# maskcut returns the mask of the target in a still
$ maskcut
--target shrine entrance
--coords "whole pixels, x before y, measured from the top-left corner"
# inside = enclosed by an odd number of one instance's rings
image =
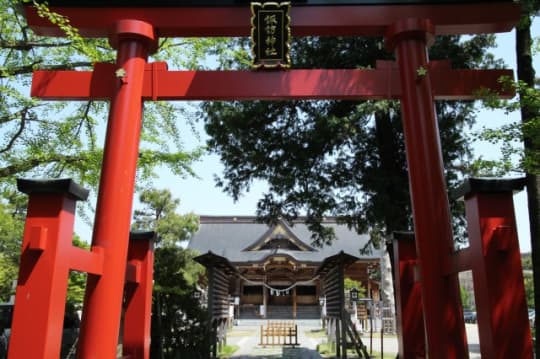
[[[228,284],[228,292],[235,304],[236,317],[240,319],[299,320],[320,319],[324,300],[323,285],[317,270],[325,259],[338,253],[343,252],[355,257],[356,261],[348,267],[344,275],[354,281],[367,290],[365,295],[378,301],[379,281],[369,276],[370,267],[377,266],[381,260],[381,250],[374,250],[370,253],[360,254],[360,250],[369,244],[369,235],[360,235],[353,229],[331,217],[327,217],[320,223],[327,228],[332,228],[336,234],[336,238],[331,245],[311,246],[312,234],[303,217],[299,217],[292,224],[280,218],[273,224],[260,223],[255,216],[222,216],[200,216],[199,221],[199,229],[190,239],[187,248],[198,253],[218,253],[224,258],[228,260],[238,273]]]
[[[73,269],[88,272],[88,278],[78,350],[78,358],[115,358],[125,283],[130,283],[124,327],[124,358],[148,358],[151,290],[151,245],[128,246],[135,175],[138,153],[143,101],[170,100],[327,99],[399,99],[401,104],[415,231],[415,240],[424,329],[415,339],[424,343],[427,358],[464,358],[468,356],[455,266],[444,265],[454,250],[441,152],[433,101],[439,99],[473,99],[482,87],[504,92],[497,80],[502,76],[512,76],[511,70],[454,70],[445,62],[429,62],[426,50],[436,35],[503,32],[511,30],[520,18],[520,6],[509,0],[493,1],[350,0],[336,1],[315,0],[293,1],[290,16],[292,36],[384,36],[387,49],[396,55],[396,62],[378,62],[376,69],[362,70],[329,69],[277,71],[168,71],[166,63],[147,63],[148,55],[155,51],[160,37],[214,36],[249,36],[251,11],[245,2],[229,0],[127,1],[72,1],[50,0],[51,9],[67,17],[84,37],[108,37],[117,52],[117,64],[96,64],[93,71],[36,71],[32,83],[32,96],[52,100],[111,100],[111,105],[91,250],[83,251],[71,247],[75,201],[85,199],[84,191],[71,182],[35,182],[23,190],[30,195],[9,354],[10,358],[52,358],[58,356],[68,271]],[[512,323],[497,323],[508,337],[495,337],[499,357],[532,357],[532,348],[528,326],[513,327]],[[28,24],[39,35],[64,36],[59,28],[41,17],[33,7],[25,6]],[[519,349],[505,341],[515,337],[525,338]],[[485,324],[493,319],[490,308]]]

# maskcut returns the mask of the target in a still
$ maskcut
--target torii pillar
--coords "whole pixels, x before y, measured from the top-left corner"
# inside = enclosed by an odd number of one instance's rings
[[[401,105],[415,233],[420,275],[426,342],[426,353],[429,358],[452,358],[459,359],[468,358],[468,350],[464,322],[461,311],[459,284],[457,274],[444,274],[441,260],[453,252],[453,240],[448,199],[438,127],[434,107],[434,99],[428,66],[427,47],[433,43],[435,30],[430,20],[422,19],[407,19],[396,22],[388,28],[386,35],[387,47],[396,53],[401,83]]]
[[[104,248],[103,276],[88,275],[77,358],[115,358],[120,326],[120,316],[124,287],[130,225],[142,119],[142,94],[144,74],[148,55],[155,47],[157,39],[153,26],[145,22],[136,20],[119,20],[116,24],[109,42],[117,49],[116,74],[117,78],[111,104],[96,212],[92,246]]]

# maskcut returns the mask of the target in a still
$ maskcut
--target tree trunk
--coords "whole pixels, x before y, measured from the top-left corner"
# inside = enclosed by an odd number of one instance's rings
[[[385,236],[389,236],[395,231],[405,231],[410,229],[408,225],[408,219],[409,215],[407,210],[398,199],[402,197],[401,188],[398,184],[407,183],[407,177],[406,173],[400,173],[399,166],[394,165],[400,161],[396,157],[400,150],[397,145],[394,138],[394,132],[390,117],[385,111],[378,111],[374,113],[377,144],[377,148],[380,158],[380,164],[383,175],[387,180],[388,185],[384,191],[389,194],[390,201],[387,201],[389,207],[384,216],[385,232]],[[391,268],[392,286],[393,312],[396,313],[395,282],[396,284],[393,242],[386,242],[386,249]],[[383,272],[384,268],[381,262],[381,284],[384,279]],[[388,181],[391,177],[395,181]],[[398,353],[395,358],[400,358]],[[399,181],[401,177],[403,182]]]
[[[540,317],[540,305],[536,305],[536,303],[540,304],[540,176],[531,173],[527,173],[527,188],[531,243],[531,252],[535,293],[534,293],[536,317]],[[518,80],[522,81],[532,88],[534,86],[535,72],[533,67],[531,50],[532,40],[530,28],[531,26],[531,15],[528,13],[524,13],[521,24],[516,29],[516,51]],[[520,96],[521,106],[521,119],[524,124],[533,119],[536,111],[526,104]],[[525,151],[534,149],[534,145],[532,139],[525,134],[524,139],[524,143]],[[540,341],[536,340],[535,347],[535,352],[540,354]],[[535,321],[536,333],[540,332],[539,331],[538,321]]]
[[[535,318],[538,318],[540,314],[540,305],[537,305],[536,303],[540,303],[540,226],[540,180],[539,176],[531,174],[527,174],[527,189],[531,242],[531,256],[533,272],[533,280],[535,309]],[[540,353],[540,340],[535,340],[535,353]],[[535,333],[539,333],[539,321],[534,320],[535,329]]]
[[[385,201],[388,206],[384,214],[384,222],[386,229],[386,234],[388,235],[395,231],[404,231],[410,229],[408,219],[410,215],[407,208],[403,203],[409,203],[408,193],[403,192],[402,188],[408,188],[408,180],[407,173],[402,171],[399,165],[400,161],[399,154],[402,150],[397,144],[393,126],[390,116],[386,111],[378,111],[374,113],[375,122],[376,136],[382,176],[387,184],[384,190],[389,201]]]

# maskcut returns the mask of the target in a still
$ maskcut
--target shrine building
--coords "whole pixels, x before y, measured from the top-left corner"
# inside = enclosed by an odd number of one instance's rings
[[[324,260],[342,252],[358,259],[346,267],[344,277],[360,282],[366,290],[366,297],[376,300],[380,299],[379,290],[379,276],[369,274],[379,270],[381,251],[377,249],[371,249],[367,255],[360,252],[369,241],[369,235],[360,235],[346,225],[337,223],[336,218],[328,218],[323,221],[324,226],[333,228],[336,238],[330,245],[318,247],[311,244],[312,233],[301,218],[289,225],[286,221],[280,220],[273,226],[257,222],[256,217],[248,216],[201,216],[199,229],[190,240],[188,248],[195,250],[202,255],[210,253],[226,258],[239,274],[230,277],[229,286],[229,295],[238,304],[240,318],[296,319],[312,319],[319,318],[324,290],[321,285],[317,272]]]

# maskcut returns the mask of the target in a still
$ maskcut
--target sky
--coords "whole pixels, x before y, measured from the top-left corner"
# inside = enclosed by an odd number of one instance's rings
[[[181,179],[172,175],[165,169],[160,171],[159,176],[155,183],[155,187],[161,189],[165,188],[170,190],[175,198],[180,199],[181,203],[179,209],[180,213],[192,212],[199,215],[255,215],[257,201],[266,188],[265,183],[257,182],[252,184],[250,192],[246,193],[236,202],[215,185],[214,176],[222,173],[222,167],[217,155],[205,155],[202,160],[196,163],[193,167],[199,178],[191,178]],[[526,195],[523,191],[514,196],[520,246],[521,252],[530,252],[530,241]],[[498,47],[492,51],[496,56],[504,59],[508,68],[515,69],[516,65],[514,43],[514,32],[496,35]],[[473,130],[477,130],[484,126],[493,127],[519,119],[518,113],[507,115],[499,111],[493,111],[481,110],[478,116],[478,124]],[[197,126],[200,132],[200,138],[199,142],[190,133],[187,124],[185,128],[185,144],[188,149],[204,144],[206,136],[200,121]],[[474,143],[475,153],[489,159],[493,157],[498,152],[496,147],[485,143]],[[81,221],[77,219],[75,230],[86,239],[91,237],[90,228]],[[540,36],[540,24],[537,20],[533,27],[533,36]],[[540,72],[540,61],[536,59],[535,68]]]

